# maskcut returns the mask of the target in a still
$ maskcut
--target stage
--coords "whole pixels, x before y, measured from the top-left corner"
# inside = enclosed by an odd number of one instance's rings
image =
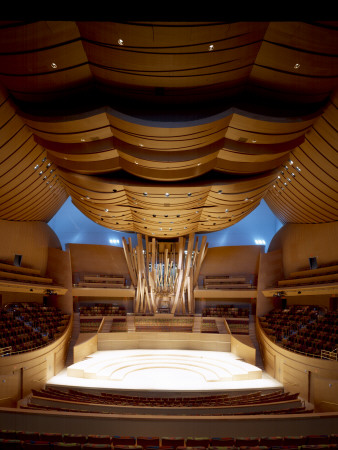
[[[264,391],[270,391],[283,389],[282,385],[259,368],[247,363],[231,352],[202,351],[196,350],[137,349],[133,350],[116,350],[96,351],[85,358],[81,361],[71,365],[47,381],[46,386],[62,388],[97,390],[136,393],[140,396],[149,394],[165,396],[182,395],[187,395],[195,393],[208,395],[212,392],[226,392],[236,394],[255,390]]]

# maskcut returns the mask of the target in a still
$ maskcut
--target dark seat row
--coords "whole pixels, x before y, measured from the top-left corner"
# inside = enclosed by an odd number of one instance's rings
[[[65,448],[77,449],[84,448],[90,448],[120,450],[152,450],[159,449],[168,450],[172,449],[177,450],[184,450],[188,448],[193,448],[201,450],[207,449],[211,450],[242,449],[256,448],[260,450],[275,449],[305,449],[310,450],[310,448],[337,448],[338,444],[338,434],[324,435],[290,436],[246,437],[184,437],[133,436],[65,434],[59,433],[48,433],[28,432],[9,430],[0,430],[0,448],[38,448],[41,450],[49,450]]]

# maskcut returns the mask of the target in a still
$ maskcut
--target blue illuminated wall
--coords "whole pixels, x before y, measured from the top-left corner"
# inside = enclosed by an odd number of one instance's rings
[[[130,236],[134,247],[137,245],[136,234],[114,231],[97,224],[89,219],[74,206],[69,197],[57,213],[48,224],[57,235],[64,250],[67,243],[80,243],[104,245],[113,245],[122,246],[122,239],[123,235],[127,240]],[[206,234],[209,247],[240,245],[254,245],[256,240],[264,240],[266,244],[265,246],[266,252],[272,238],[282,225],[280,221],[276,218],[263,199],[260,204],[253,212],[236,224],[224,230]]]

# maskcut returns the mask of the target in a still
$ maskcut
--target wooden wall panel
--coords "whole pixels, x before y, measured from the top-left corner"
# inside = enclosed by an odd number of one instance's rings
[[[50,305],[61,309],[64,313],[68,314],[72,314],[73,310],[72,281],[71,264],[69,251],[63,251],[59,249],[49,248],[48,251],[48,255],[47,274],[53,279],[54,283],[66,287],[68,290],[65,295],[52,296],[50,303]]]
[[[269,252],[278,249],[283,249],[283,263],[284,275],[287,278],[291,272],[309,268],[309,257],[317,257],[318,265],[326,265],[338,262],[338,257],[337,251],[338,245],[338,222],[329,222],[331,223],[313,224],[286,224],[278,231],[270,243]]]
[[[120,275],[129,278],[129,273],[124,254],[123,248],[113,246],[81,244],[67,244],[70,251],[71,259],[72,273],[81,272]]]
[[[31,389],[37,389],[42,388],[45,382],[52,376],[61,370],[65,365],[66,357],[70,340],[73,322],[71,317],[68,327],[59,339],[49,345],[33,351],[5,357],[0,359],[0,405],[5,406],[16,406],[16,402],[24,395],[27,395]],[[64,363],[59,364],[62,358]]]
[[[284,385],[285,389],[292,393],[299,393],[304,400],[309,401],[314,405],[316,411],[323,411],[324,404],[332,400],[331,410],[338,411],[338,406],[335,410],[334,404],[336,401],[333,396],[337,391],[338,382],[337,361],[310,357],[284,349],[270,340],[257,322],[256,324],[257,338],[260,344],[265,370],[278,381]]]
[[[256,312],[257,316],[263,315],[269,312],[273,308],[273,304],[272,299],[264,297],[262,291],[266,288],[274,285],[279,280],[283,279],[282,254],[282,250],[277,250],[272,252],[260,254],[260,262],[258,278],[257,289],[257,305]]]
[[[208,248],[207,253],[201,267],[200,276],[215,275],[231,275],[244,273],[258,275],[259,255],[261,251],[261,246],[253,245],[246,245],[244,246],[229,246]]]
[[[23,254],[21,266],[40,270],[41,275],[44,276],[46,272],[48,259],[48,247],[61,249],[61,245],[57,236],[51,228],[46,223],[40,222],[21,222],[0,220],[0,261],[13,265],[14,254]]]

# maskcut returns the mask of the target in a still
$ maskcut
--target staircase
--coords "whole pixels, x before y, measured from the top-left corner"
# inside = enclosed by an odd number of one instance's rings
[[[128,332],[134,332],[136,331],[135,326],[134,315],[131,315],[127,314],[127,328]]]
[[[261,355],[259,344],[256,337],[256,328],[255,324],[256,316],[252,315],[250,315],[249,324],[249,335],[252,342],[256,350],[256,366],[260,368],[262,370],[264,370],[264,366],[263,361]]]
[[[202,316],[199,316],[195,315],[194,320],[192,331],[194,333],[200,333],[201,331]]]
[[[76,344],[78,337],[80,333],[80,313],[74,313],[73,318],[73,326],[72,335],[70,343],[66,360],[66,367],[67,367],[73,364],[73,349],[75,344]]]

